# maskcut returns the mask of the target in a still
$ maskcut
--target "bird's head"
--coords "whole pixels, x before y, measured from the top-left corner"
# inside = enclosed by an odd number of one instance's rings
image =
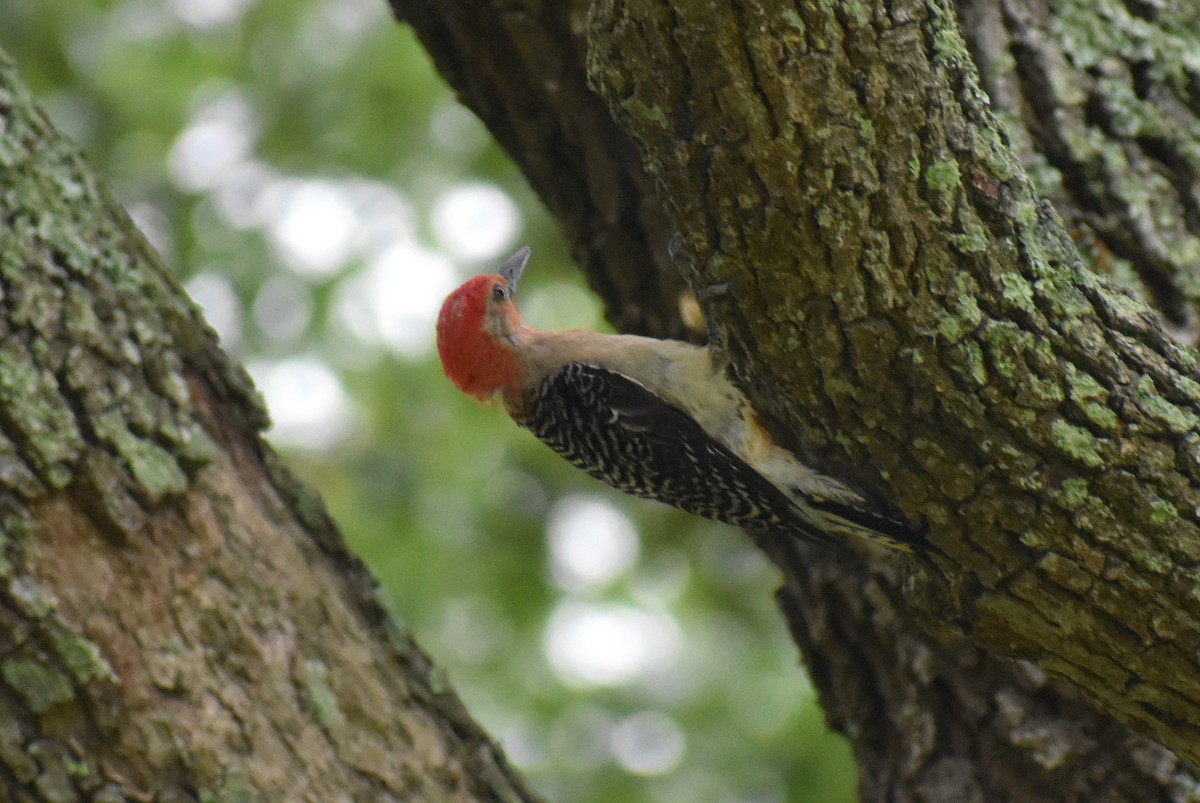
[[[452,292],[443,303],[437,323],[437,346],[444,373],[460,390],[481,400],[486,400],[498,392],[516,386],[520,379],[520,363],[513,349],[513,337],[523,327],[513,300],[517,285],[530,255],[528,246],[521,248],[499,268],[498,273],[474,277]]]

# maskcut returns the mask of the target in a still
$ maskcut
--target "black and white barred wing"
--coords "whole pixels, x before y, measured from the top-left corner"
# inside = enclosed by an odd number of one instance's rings
[[[828,542],[835,539],[801,517],[786,495],[707,433],[693,419],[626,376],[598,367],[574,362],[546,378],[527,403],[525,419],[518,422],[571,463],[613,487],[636,496],[664,502],[696,515],[742,527],[786,532],[813,540]]]

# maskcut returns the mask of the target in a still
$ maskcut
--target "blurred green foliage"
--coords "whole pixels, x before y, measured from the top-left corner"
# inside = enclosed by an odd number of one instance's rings
[[[257,201],[281,187],[358,188],[357,216],[390,208],[372,203],[373,192],[411,218],[388,235],[446,262],[458,246],[436,228],[432,210],[463,182],[486,182],[516,202],[522,224],[499,248],[530,242],[535,256],[522,292],[530,316],[555,325],[599,326],[597,308],[566,261],[550,222],[515,170],[438,80],[414,37],[373,0],[193,0],[53,3],[7,0],[0,40],[62,129],[80,144],[181,278],[201,301],[225,298],[224,312],[205,306],[229,349],[261,375],[297,356],[324,370],[325,385],[300,382],[292,393],[332,396],[343,408],[342,430],[312,412],[293,421],[293,437],[276,438],[298,472],[319,489],[352,545],[373,568],[418,639],[444,668],[465,702],[539,789],[556,801],[848,800],[853,798],[854,770],[844,741],[828,733],[772,598],[774,572],[739,533],[614,494],[568,466],[492,408],[457,395],[441,375],[429,345],[401,347],[349,333],[339,295],[374,259],[370,246],[353,246],[319,270],[299,270],[281,242],[270,206],[238,205],[235,179],[208,179],[231,164],[219,138],[185,170],[177,166],[185,137],[220,99],[232,100],[236,163],[259,177]],[[602,499],[636,527],[636,558],[586,582],[565,580],[548,541],[547,523],[566,499]],[[547,659],[553,631],[581,611],[613,626],[596,632],[620,639],[631,623],[651,624],[649,646],[617,643],[616,650],[673,648],[622,680],[579,682]],[[388,286],[398,293],[424,279],[419,264]],[[480,270],[488,260],[457,260],[455,280]],[[320,448],[302,447],[305,431],[331,431]],[[573,544],[588,547],[590,537],[577,521]],[[272,404],[293,405],[278,389],[267,394]],[[320,208],[303,221],[320,234]],[[432,311],[416,316],[430,327]]]

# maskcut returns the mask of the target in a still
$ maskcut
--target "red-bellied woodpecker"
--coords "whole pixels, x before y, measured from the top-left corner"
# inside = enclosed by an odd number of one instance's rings
[[[437,346],[445,374],[460,390],[482,401],[498,396],[511,417],[571,463],[619,490],[641,497],[662,501],[697,515],[750,529],[789,533],[813,540],[863,538],[908,552],[916,538],[909,527],[871,510],[861,496],[835,479],[819,474],[772,441],[746,397],[734,386],[708,349],[678,341],[580,331],[542,332],[524,326],[512,299],[530,253],[528,247],[520,249],[495,274],[473,277],[448,296],[438,317]]]

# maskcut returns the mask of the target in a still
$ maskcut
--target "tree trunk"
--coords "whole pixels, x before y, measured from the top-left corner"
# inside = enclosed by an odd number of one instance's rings
[[[287,473],[259,437],[267,418],[245,375],[220,352],[213,335],[120,209],[36,108],[8,59],[0,53],[0,516],[3,556],[0,562],[0,796],[7,800],[533,800],[436,674],[428,660],[380,606],[373,581],[345,546],[316,496]]]
[[[1161,318],[1101,273],[1127,282],[1181,334],[1195,329],[1195,266],[1200,263],[1199,122],[1198,11],[1171,3],[964,2],[960,14],[943,2],[730,4],[651,0],[549,3],[392,1],[399,16],[413,25],[442,72],[513,156],[571,239],[576,256],[621,329],[673,334],[677,281],[664,246],[681,232],[695,286],[739,378],[798,452],[910,518],[934,545],[918,562],[873,555],[847,561],[800,544],[764,544],[786,577],[780,599],[834,724],[849,737],[859,757],[865,799],[1173,799],[1195,786],[1189,763],[1200,759],[1200,600],[1197,596],[1200,392],[1194,354],[1165,334]]]

